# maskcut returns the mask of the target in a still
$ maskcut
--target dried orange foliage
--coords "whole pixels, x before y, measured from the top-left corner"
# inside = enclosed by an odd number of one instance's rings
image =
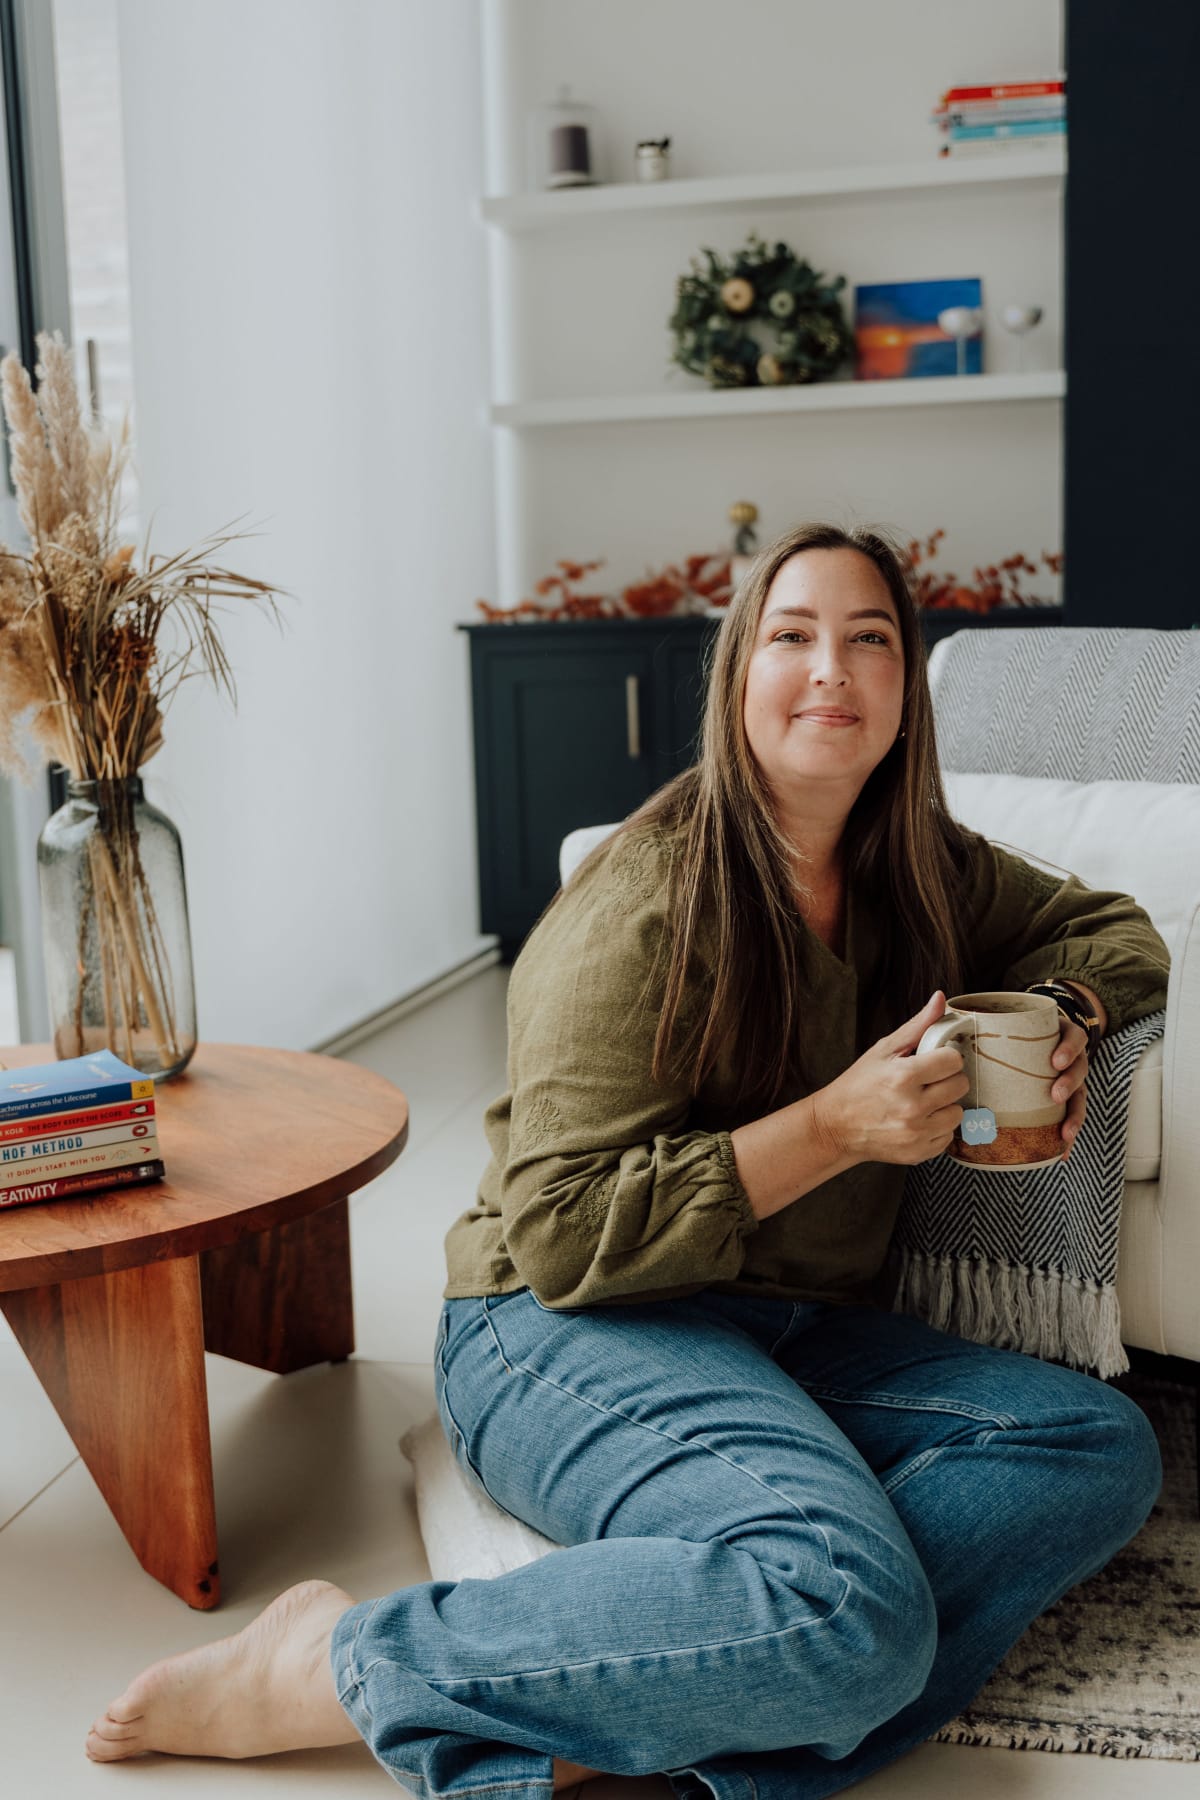
[[[498,608],[480,599],[475,605],[487,622],[702,615],[710,607],[727,605],[732,595],[731,564],[729,556],[704,553],[686,557],[681,565],[670,564],[623,589],[619,595],[575,592],[576,585],[605,565],[602,560],[590,562],[558,561],[555,573],[540,579],[533,590],[544,600],[554,594],[558,598],[548,605],[526,598],[513,608]]]
[[[914,539],[908,546],[909,561],[914,574],[914,597],[918,606],[927,609],[958,609],[985,613],[1003,605],[1038,606],[1053,604],[1052,600],[1022,590],[1022,576],[1037,576],[1040,567],[1020,552],[996,564],[973,569],[975,587],[962,583],[956,575],[927,568],[920,573],[920,565],[935,558],[946,532],[940,527],[924,543]],[[1062,572],[1063,553],[1042,552],[1042,564],[1056,577]]]

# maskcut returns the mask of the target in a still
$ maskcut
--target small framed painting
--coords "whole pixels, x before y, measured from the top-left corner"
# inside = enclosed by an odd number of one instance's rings
[[[959,372],[956,340],[938,326],[938,315],[950,307],[981,308],[983,286],[979,278],[860,285],[855,288],[856,377],[862,380],[953,376]],[[983,373],[983,333],[966,340],[963,374]]]

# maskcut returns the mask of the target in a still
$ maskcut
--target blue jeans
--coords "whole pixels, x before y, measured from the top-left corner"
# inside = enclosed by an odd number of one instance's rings
[[[1132,1400],[1096,1379],[1022,1354],[980,1346],[883,1310],[703,1293],[686,1299],[551,1312],[529,1292],[444,1302],[436,1349],[437,1407],[459,1466],[497,1505],[565,1548],[495,1579],[422,1583],[349,1609],[335,1625],[331,1658],[340,1702],[380,1762],[420,1799],[486,1794],[493,1800],[549,1800],[554,1756],[620,1775],[664,1772],[679,1800],[815,1800],[844,1789],[923,1742],[968,1704],[1035,1617],[1113,1557],[1141,1528],[1161,1488],[1161,1462],[1151,1425]]]

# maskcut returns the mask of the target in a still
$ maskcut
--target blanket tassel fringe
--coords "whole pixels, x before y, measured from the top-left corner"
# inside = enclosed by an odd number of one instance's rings
[[[1119,1308],[1115,1288],[1084,1280],[1061,1271],[971,1257],[937,1256],[902,1247],[897,1256],[898,1278],[892,1310],[911,1314],[936,1327],[969,1340],[1015,1350],[1089,1371],[1105,1379],[1125,1372],[1130,1365],[1121,1341]]]

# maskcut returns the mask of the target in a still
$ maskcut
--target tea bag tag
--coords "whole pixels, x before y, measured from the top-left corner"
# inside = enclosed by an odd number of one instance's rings
[[[994,1112],[986,1107],[976,1107],[964,1111],[961,1127],[962,1135],[965,1142],[971,1144],[989,1144],[995,1141],[997,1134],[997,1124]]]

